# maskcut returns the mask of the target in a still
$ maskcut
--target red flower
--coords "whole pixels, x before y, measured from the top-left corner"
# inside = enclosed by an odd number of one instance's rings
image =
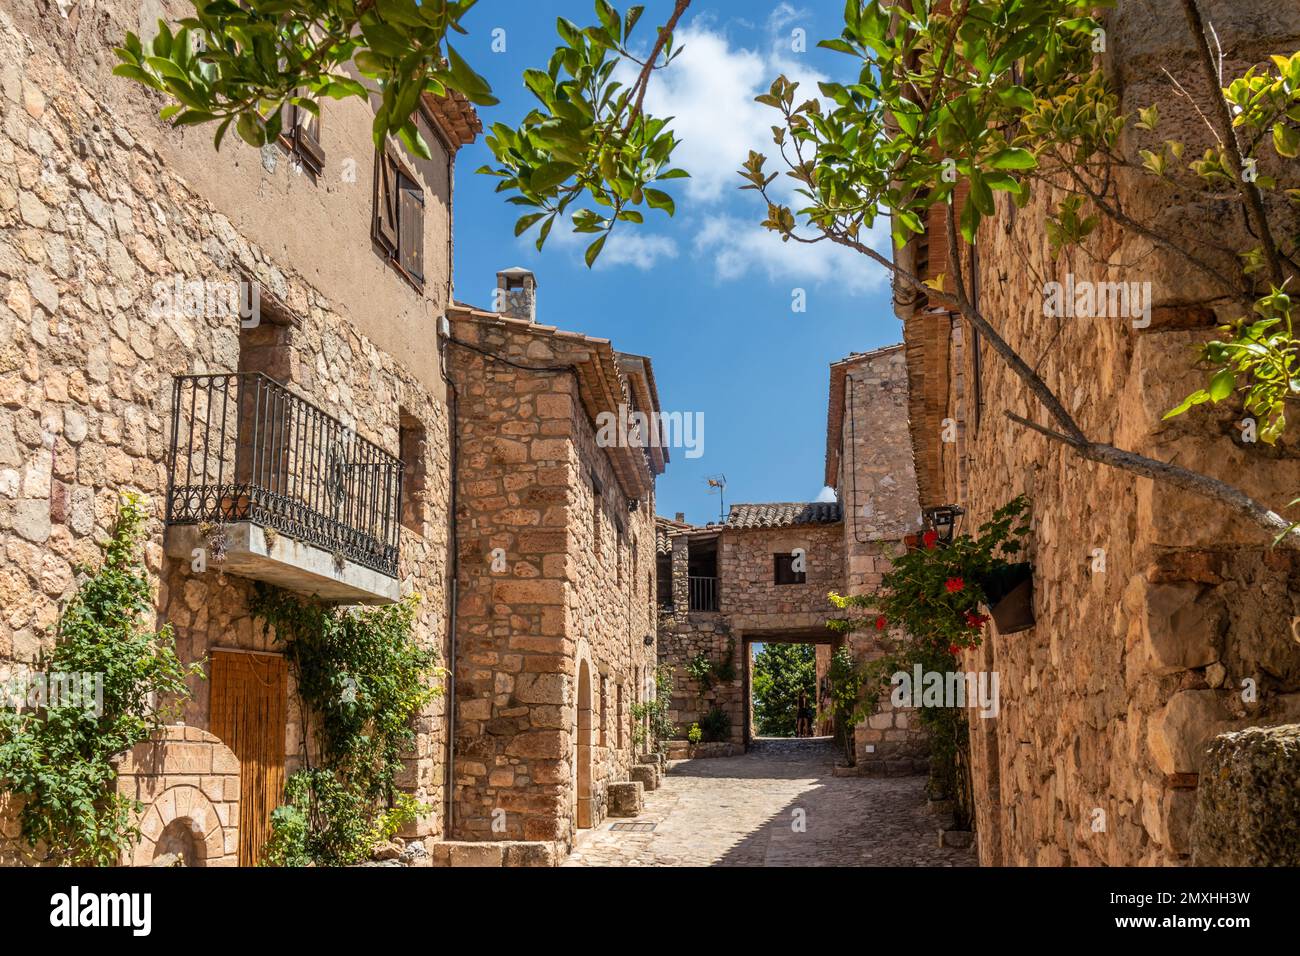
[[[968,625],[976,629],[980,628],[988,619],[988,617],[972,610],[968,610],[965,614],[965,619]]]
[[[887,620],[884,615],[880,615],[875,620],[875,626],[877,630],[884,630],[887,625]]]
[[[922,540],[926,549],[932,549],[935,545],[938,539],[938,533],[933,530],[927,530],[922,536]]]
[[[961,649],[957,644],[951,644],[948,649],[950,654],[955,656],[960,653]]]
[[[950,593],[954,593],[959,592],[964,589],[964,582],[962,578],[958,577],[950,578],[945,582],[945,589]]]

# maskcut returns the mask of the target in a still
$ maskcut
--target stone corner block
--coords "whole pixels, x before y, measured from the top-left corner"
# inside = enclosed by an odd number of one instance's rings
[[[608,816],[625,817],[632,817],[637,815],[642,811],[644,790],[641,781],[635,781],[612,783],[607,787]]]

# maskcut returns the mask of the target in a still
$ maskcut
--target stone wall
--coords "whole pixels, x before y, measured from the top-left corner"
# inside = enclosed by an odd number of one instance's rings
[[[721,611],[730,619],[732,626],[749,638],[758,639],[763,632],[774,637],[783,631],[821,630],[835,611],[827,596],[832,591],[842,591],[844,586],[843,527],[838,522],[765,529],[728,529],[721,535],[719,549],[719,599]],[[805,584],[775,584],[774,556],[792,554],[801,551],[806,563]]]
[[[831,366],[831,434],[833,443],[828,458],[828,480],[837,490],[843,510],[844,595],[867,595],[878,589],[896,554],[903,552],[905,536],[920,531],[921,518],[908,422],[908,388],[906,359],[902,345],[851,356]],[[924,735],[910,709],[896,710],[887,694],[882,694],[874,714],[853,729],[856,765],[865,773],[910,773],[924,768],[927,750]],[[882,642],[875,631],[859,631],[848,636],[848,645],[856,660],[862,665],[885,654]]]
[[[589,720],[592,740],[589,826],[602,818],[606,785],[625,779],[634,759],[631,714],[654,664],[653,619],[654,532],[652,494],[631,510],[605,450],[597,447],[574,368],[597,347],[591,340],[543,327],[453,312],[454,338],[473,347],[451,346],[460,445],[457,490],[459,579],[455,836],[475,840],[570,841],[578,824],[578,730]],[[588,700],[578,699],[583,668],[589,685]],[[592,477],[601,488],[598,506]]]
[[[1294,555],[1269,549],[1269,536],[1217,504],[1087,461],[1007,421],[1005,411],[1047,422],[1034,400],[986,346],[978,376],[973,333],[938,316],[909,324],[909,338],[957,371],[944,393],[950,415],[965,420],[965,453],[946,445],[943,483],[922,488],[922,504],[961,500],[972,528],[1018,492],[1030,495],[1037,626],[1012,636],[989,633],[984,648],[966,655],[965,665],[1000,672],[1001,712],[997,721],[971,720],[980,860],[1016,865],[1166,865],[1186,862],[1193,849],[1189,829],[1207,744],[1217,733],[1293,720],[1300,709],[1300,666],[1291,626],[1300,609],[1300,576]],[[1086,248],[1050,259],[1041,224],[1060,197],[1038,187],[1037,199],[1021,211],[1004,204],[978,235],[980,306],[1020,354],[1034,357],[1037,369],[1090,436],[1226,479],[1275,506],[1291,499],[1300,483],[1300,460],[1294,435],[1275,447],[1241,441],[1242,410],[1229,401],[1164,423],[1162,414],[1205,380],[1192,366],[1192,347],[1239,311],[1201,276],[1136,233],[1103,221]],[[1121,144],[1128,154],[1166,137],[1184,138],[1189,155],[1200,155],[1208,135],[1189,104],[1170,91],[1162,67],[1199,96],[1206,95],[1175,3],[1151,5],[1125,4],[1107,21],[1109,63],[1129,111],[1156,102],[1163,120],[1157,137],[1134,131]],[[1241,205],[1234,195],[1175,191],[1141,175],[1120,180],[1129,213],[1181,244],[1211,233],[1227,245],[1253,246],[1241,231]],[[1273,53],[1296,50],[1300,12],[1260,3],[1203,3],[1225,49],[1227,76]],[[1130,316],[1086,320],[1043,317],[1043,284],[1070,274],[1082,279],[1151,283],[1154,305],[1150,327],[1136,329]],[[917,447],[936,444],[935,422],[913,423]]]
[[[438,351],[429,347],[438,316],[449,305],[452,250],[450,239],[454,153],[420,113],[414,118],[432,153],[428,160],[403,151],[403,163],[423,189],[425,202],[424,289],[417,293],[372,247],[373,172],[376,153],[371,134],[374,106],[359,99],[327,100],[321,104],[320,144],[325,162],[319,177],[311,175],[279,145],[256,150],[234,135],[225,138],[219,154],[213,152],[211,126],[173,128],[156,118],[163,98],[110,72],[118,62],[113,50],[131,30],[147,45],[156,33],[158,18],[174,22],[192,12],[187,0],[98,0],[74,4],[66,17],[43,0],[10,0],[5,7],[41,56],[42,68],[56,64],[77,76],[109,122],[73,123],[72,146],[80,140],[93,150],[93,141],[121,126],[156,149],[160,161],[227,219],[238,235],[272,252],[277,261],[295,265],[305,278],[381,350],[397,359],[435,398],[443,399]],[[35,88],[47,90],[46,100],[57,99],[39,76]],[[323,255],[323,237],[339,254]]]
[[[154,309],[157,283],[205,281],[228,283],[246,271],[278,305],[261,333],[276,325],[280,366],[291,388],[396,456],[402,409],[426,429],[423,517],[402,540],[402,590],[423,594],[417,636],[445,659],[444,584],[448,474],[446,411],[410,370],[383,351],[309,281],[310,264],[280,259],[239,232],[207,199],[178,177],[152,142],[154,128],[128,129],[41,39],[20,32],[6,13],[0,12],[0,292],[0,573],[0,596],[7,610],[0,627],[0,661],[35,662],[52,648],[59,606],[75,589],[74,565],[98,563],[122,490],[143,493],[153,514],[144,556],[157,590],[157,624],[172,623],[183,660],[202,660],[213,646],[275,650],[246,610],[250,583],[211,566],[200,575],[162,554],[162,523],[174,375],[235,370],[240,367],[240,317]],[[442,787],[443,705],[439,699],[422,716],[404,784],[435,808],[415,829],[422,834],[437,834]],[[185,717],[193,727],[208,726],[208,684],[196,680]],[[300,722],[292,712],[285,732],[288,755],[301,750]],[[209,162],[223,162],[203,144]]]
[[[148,866],[163,857],[179,855],[186,867],[237,866],[240,798],[240,765],[234,754],[218,738],[196,727],[176,725],[166,727],[122,757],[118,763],[117,791],[123,796],[140,801],[144,808],[139,820],[142,839],[125,862],[137,866]]]

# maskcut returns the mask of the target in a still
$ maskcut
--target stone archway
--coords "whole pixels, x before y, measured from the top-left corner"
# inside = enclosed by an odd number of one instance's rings
[[[592,788],[593,754],[593,725],[591,669],[588,660],[581,659],[578,666],[575,750],[576,794],[577,801],[576,824],[577,828],[590,828],[595,825],[595,817]]]
[[[168,726],[124,756],[118,764],[118,792],[141,801],[145,805],[140,820],[141,839],[124,861],[127,865],[148,866],[169,855],[179,855],[184,866],[237,866],[240,785],[239,764],[232,751],[217,737],[198,728],[176,725]]]

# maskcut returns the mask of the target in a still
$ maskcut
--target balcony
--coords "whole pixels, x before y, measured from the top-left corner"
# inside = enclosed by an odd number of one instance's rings
[[[711,576],[689,576],[689,610],[695,612],[715,612],[719,610],[718,595],[718,578]]]
[[[166,549],[171,557],[191,562],[200,548],[208,567],[343,603],[380,604],[399,600],[398,568],[402,462],[261,372],[179,376],[174,379]]]

